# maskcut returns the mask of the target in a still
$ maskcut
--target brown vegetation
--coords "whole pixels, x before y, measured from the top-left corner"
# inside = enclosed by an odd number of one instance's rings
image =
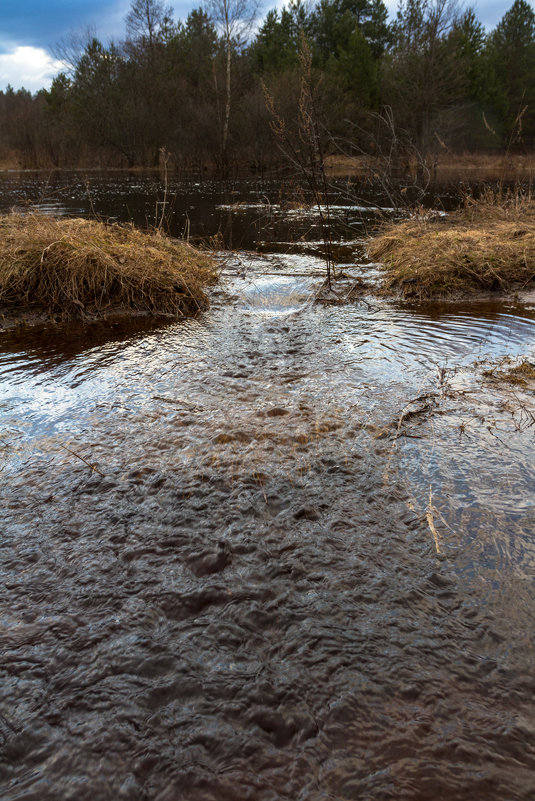
[[[499,182],[510,184],[522,181],[529,181],[535,174],[535,154],[487,153],[445,153],[429,159],[429,163],[425,165],[434,182],[440,185],[462,181],[468,184]],[[331,177],[351,176],[371,179],[385,167],[381,158],[370,155],[351,156],[342,154],[327,155],[325,159],[326,173]],[[395,171],[398,182],[403,183],[403,177],[414,178],[418,168],[418,162],[414,158],[399,162]]]
[[[383,262],[385,268],[383,287],[386,292],[399,291],[405,297],[425,298],[470,295],[485,292],[509,292],[524,289],[535,281],[535,201],[529,196],[518,194],[493,194],[488,192],[478,201],[468,198],[463,208],[443,218],[423,214],[404,221],[388,224],[371,243],[368,253],[372,259]]]
[[[532,180],[535,170],[535,154],[514,153],[506,152],[507,153],[479,154],[475,153],[451,154],[441,156],[438,162],[436,173],[436,179],[438,183],[445,183],[461,181],[471,183],[500,181],[511,185],[516,182]]]
[[[0,303],[10,314],[32,310],[43,310],[69,318],[98,315],[119,309],[173,314],[196,311],[207,301],[203,288],[215,279],[215,271],[210,258],[187,244],[156,233],[145,233],[132,227],[81,219],[58,219],[43,215],[11,215],[0,217]]]
[[[500,370],[499,367],[505,367],[511,361],[509,357],[505,357],[498,365],[484,371],[483,374],[486,378],[492,379],[523,387],[533,386],[535,379],[535,365],[531,362],[525,359],[518,364],[505,370]]]

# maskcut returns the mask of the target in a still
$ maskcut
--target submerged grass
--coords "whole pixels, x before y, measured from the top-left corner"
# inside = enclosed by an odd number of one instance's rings
[[[369,246],[370,258],[384,263],[383,290],[421,299],[475,294],[483,292],[509,292],[524,289],[535,281],[535,202],[531,197],[517,193],[497,194],[487,191],[479,200],[467,199],[463,208],[443,218],[434,218],[424,214],[409,220],[388,224]]]
[[[204,288],[215,280],[216,272],[210,257],[187,244],[157,233],[146,233],[132,227],[84,219],[55,218],[36,214],[25,215],[11,214],[0,217],[0,305],[9,310],[45,310],[67,319],[101,314],[116,310],[179,314],[196,311],[207,303]]]

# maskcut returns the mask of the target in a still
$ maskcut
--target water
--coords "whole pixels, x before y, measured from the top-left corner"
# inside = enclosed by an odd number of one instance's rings
[[[317,213],[307,205],[311,199],[291,182],[250,180],[237,182],[197,181],[179,181],[170,179],[162,226],[172,235],[214,240],[227,249],[251,249],[269,252],[317,252],[322,236]],[[40,172],[4,173],[0,175],[0,213],[13,209],[24,211],[28,209],[59,215],[75,216],[96,214],[110,220],[131,221],[139,227],[149,227],[162,222],[162,205],[165,196],[163,184],[156,176],[120,173],[117,178],[97,171],[89,173]],[[362,243],[363,223],[375,223],[377,203],[372,196],[358,202],[347,200],[348,186],[341,180],[329,197],[338,246],[337,259],[351,262],[354,246]]]
[[[310,300],[323,266],[310,245],[275,249],[275,242],[300,240],[288,230],[283,240],[276,219],[264,234],[271,247],[228,259],[209,310],[196,318],[166,324],[130,322],[3,334],[0,341],[1,565],[0,795],[4,799],[267,799],[525,800],[535,797],[535,732],[533,642],[535,551],[532,390],[485,378],[484,371],[502,357],[534,359],[534,310],[524,305],[407,306],[370,297],[344,305],[317,305]],[[221,198],[205,201],[216,221]],[[347,235],[346,243],[364,236],[362,228]]]

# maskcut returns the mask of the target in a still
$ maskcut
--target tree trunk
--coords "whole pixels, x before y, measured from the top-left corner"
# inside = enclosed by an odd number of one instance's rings
[[[228,138],[231,104],[231,61],[232,51],[230,38],[227,37],[226,68],[226,89],[225,104],[224,119],[222,139],[222,169],[225,176],[228,168]]]

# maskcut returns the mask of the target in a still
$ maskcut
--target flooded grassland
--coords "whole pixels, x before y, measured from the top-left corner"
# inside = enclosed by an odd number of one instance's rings
[[[314,214],[285,214],[251,187],[250,210],[213,191],[192,227],[233,238],[239,252],[224,257],[220,284],[212,290],[210,309],[195,317],[166,324],[146,321],[8,332],[0,340],[0,511],[1,585],[0,795],[6,799],[307,799],[408,799],[412,801],[532,799],[535,794],[535,731],[533,645],[535,542],[533,451],[535,386],[527,372],[523,383],[505,380],[509,367],[534,360],[535,309],[525,304],[411,305],[359,294],[352,303],[321,305],[312,301],[324,265],[314,248],[319,237]],[[374,281],[374,268],[362,259],[362,212],[343,209],[338,246],[347,276]]]

